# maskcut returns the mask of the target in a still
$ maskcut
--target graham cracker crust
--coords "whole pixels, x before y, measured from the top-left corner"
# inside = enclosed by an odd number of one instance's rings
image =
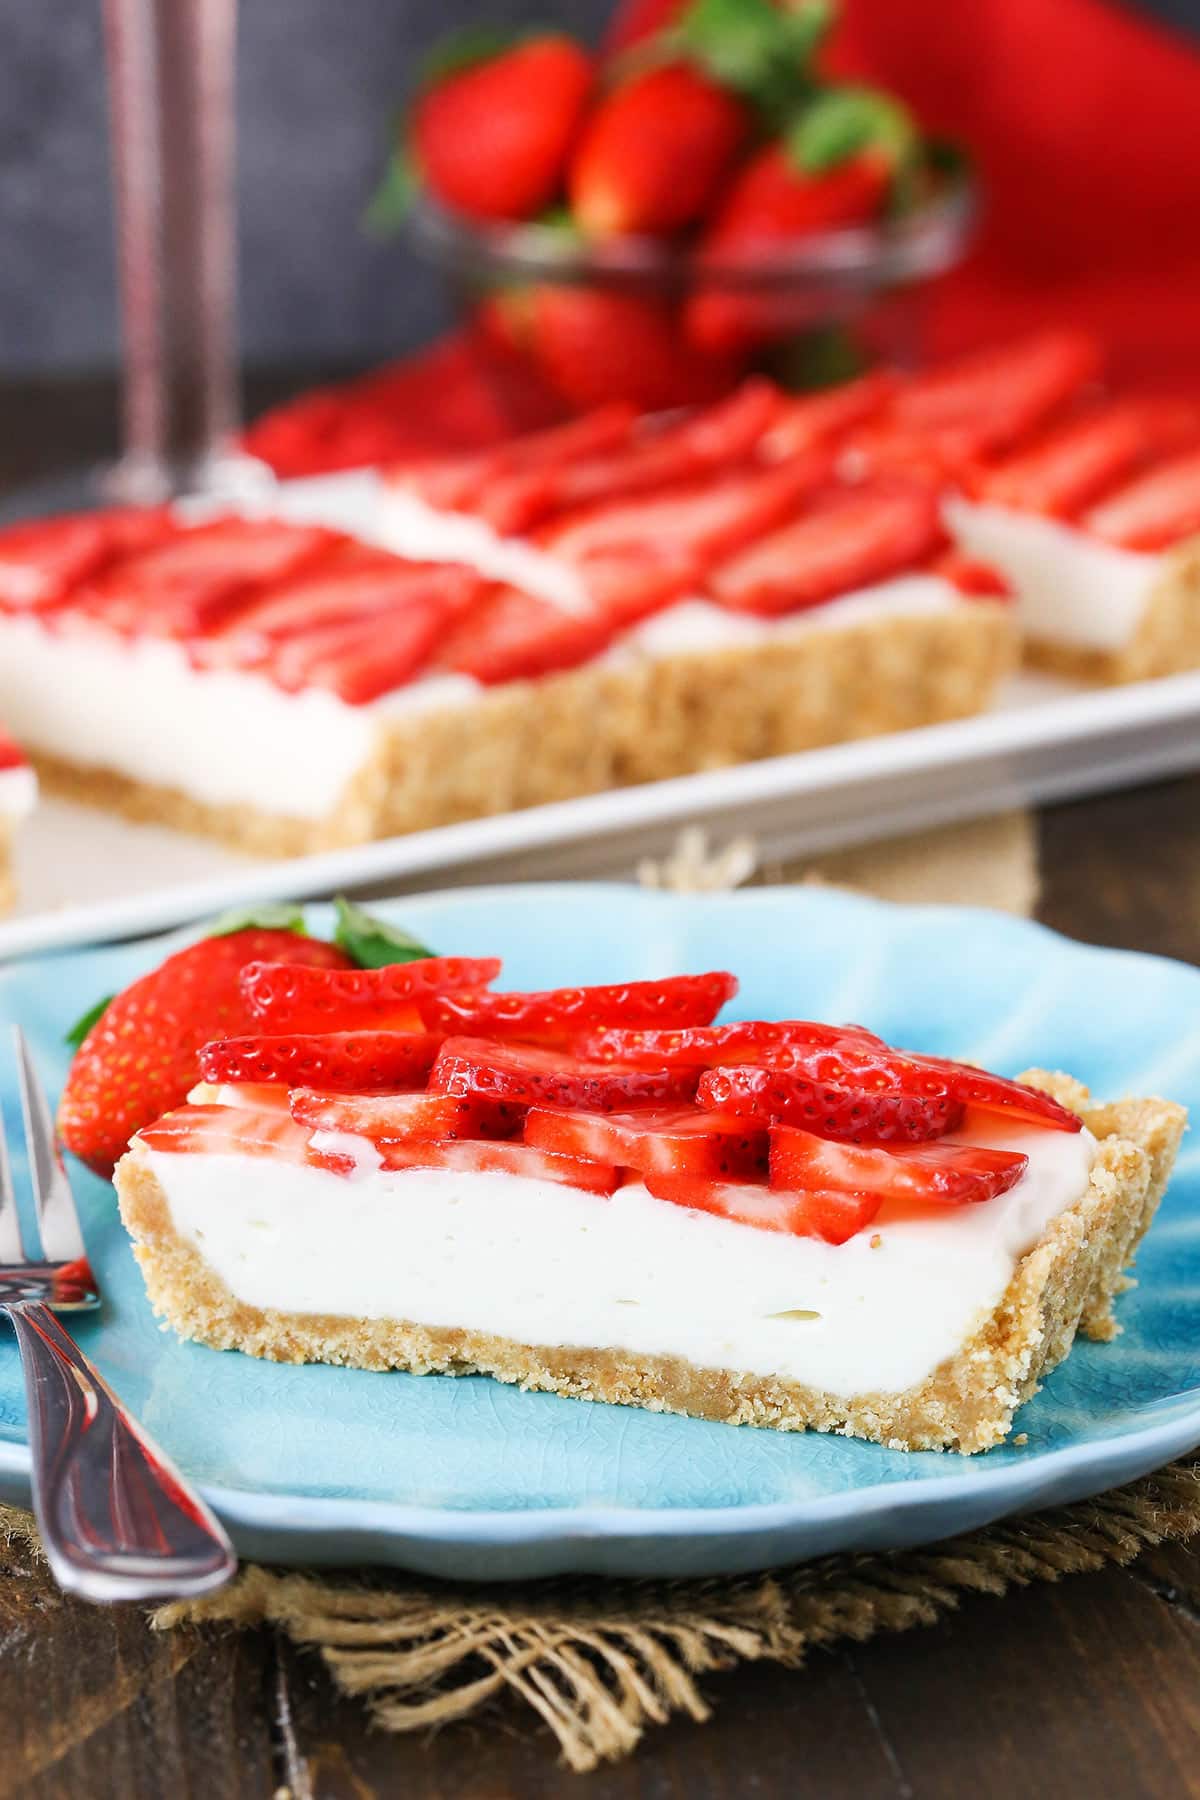
[[[1060,641],[1030,637],[1025,644],[1025,661],[1032,666],[1051,672],[1101,685],[1119,685],[1181,673],[1200,668],[1200,536],[1189,539],[1170,554],[1161,577],[1149,597],[1139,628],[1131,641],[1119,651],[1091,650]]]
[[[486,690],[469,703],[408,720],[382,721],[375,752],[350,782],[333,813],[318,821],[270,814],[247,806],[211,806],[174,789],[40,755],[34,759],[47,790],[142,821],[212,836],[264,857],[301,855],[611,789],[964,717],[982,710],[1018,658],[1018,638],[1011,607],[976,599],[946,612],[868,620],[733,649],[644,660],[613,661]]]
[[[180,1336],[280,1362],[322,1362],[371,1370],[403,1369],[415,1373],[485,1373],[524,1388],[737,1424],[816,1430],[869,1439],[896,1449],[985,1450],[1008,1436],[1015,1411],[1070,1349],[1077,1330],[1099,1340],[1114,1337],[1113,1298],[1129,1284],[1125,1273],[1165,1188],[1186,1121],[1183,1109],[1165,1100],[1135,1099],[1094,1107],[1085,1089],[1068,1077],[1033,1070],[1024,1077],[1074,1109],[1101,1142],[1086,1193],[1054,1219],[1039,1242],[1021,1259],[995,1311],[964,1346],[920,1385],[904,1391],[841,1397],[783,1379],[728,1369],[698,1367],[678,1357],[637,1355],[616,1348],[539,1346],[467,1329],[431,1327],[403,1320],[286,1313],[245,1304],[207,1267],[198,1251],[175,1231],[165,1192],[137,1149],[124,1156],[115,1174],[123,1221],[130,1231],[152,1305]]]

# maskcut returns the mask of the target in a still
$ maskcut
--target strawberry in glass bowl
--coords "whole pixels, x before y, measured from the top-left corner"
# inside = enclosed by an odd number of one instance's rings
[[[703,402],[724,393],[752,367],[801,386],[854,373],[870,343],[900,357],[913,354],[920,284],[961,259],[976,210],[974,188],[962,154],[926,136],[902,102],[883,91],[824,78],[820,52],[831,18],[824,0],[785,6],[766,0],[688,0],[688,4],[621,9],[606,53],[594,57],[562,33],[538,33],[506,44],[473,36],[438,59],[415,97],[372,218],[378,228],[405,217],[418,247],[448,273],[482,331],[575,409],[620,399],[646,411]]]

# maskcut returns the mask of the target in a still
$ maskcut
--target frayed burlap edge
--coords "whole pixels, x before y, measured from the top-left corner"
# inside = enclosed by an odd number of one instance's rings
[[[339,1577],[287,1573],[250,1565],[224,1590],[199,1600],[162,1607],[151,1616],[156,1629],[213,1624],[275,1627],[301,1646],[317,1650],[338,1689],[365,1700],[377,1725],[397,1733],[443,1727],[509,1695],[532,1709],[553,1733],[570,1768],[581,1773],[633,1751],[646,1728],[681,1713],[702,1722],[711,1712],[700,1678],[744,1661],[771,1660],[798,1669],[811,1649],[934,1623],[968,1594],[1000,1595],[1011,1588],[1133,1561],[1146,1547],[1189,1538],[1200,1528],[1200,1464],[1187,1461],[1093,1500],[991,1527],[917,1551],[833,1556],[773,1574],[694,1581],[621,1582],[578,1578],[499,1588],[461,1587],[385,1572]],[[0,1532],[40,1550],[33,1521],[26,1513],[0,1507]]]

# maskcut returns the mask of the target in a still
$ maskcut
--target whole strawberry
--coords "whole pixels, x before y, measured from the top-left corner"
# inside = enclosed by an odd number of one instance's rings
[[[111,1000],[88,1030],[74,1058],[59,1106],[58,1127],[65,1146],[97,1173],[108,1177],[134,1132],[181,1104],[199,1078],[198,1051],[210,1040],[254,1030],[253,1019],[239,986],[240,971],[252,961],[285,961],[337,968],[354,967],[353,960],[335,945],[300,935],[295,930],[253,927],[209,937],[178,951]]]
[[[529,290],[529,343],[536,364],[546,380],[576,408],[587,409],[612,401],[626,401],[640,410],[653,411],[709,402],[731,388],[740,370],[735,358],[698,351],[683,335],[677,308],[660,298],[606,288],[544,284]]]
[[[588,120],[571,163],[568,184],[574,219],[592,237],[675,232],[706,213],[751,131],[751,113],[741,99],[692,63],[680,61],[650,68],[619,84],[600,101]]]
[[[541,212],[559,192],[567,159],[592,82],[592,65],[586,53],[566,36],[545,33],[434,80],[417,99],[410,121],[408,143],[418,178],[443,205],[476,218],[522,220]]]

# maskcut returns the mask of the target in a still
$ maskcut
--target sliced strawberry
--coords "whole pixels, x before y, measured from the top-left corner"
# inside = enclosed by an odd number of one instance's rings
[[[559,1051],[465,1038],[449,1038],[440,1049],[428,1083],[430,1090],[462,1096],[477,1096],[507,1103],[609,1112],[643,1104],[681,1105],[694,1097],[698,1072],[694,1067],[635,1071],[582,1062]]]
[[[439,665],[455,672],[469,675],[486,685],[531,678],[580,665],[601,653],[612,639],[615,621],[599,608],[574,615],[548,601],[501,583],[484,590],[454,627],[439,650]]]
[[[876,371],[816,393],[782,397],[774,420],[762,439],[761,452],[764,457],[780,460],[802,455],[820,446],[831,444],[853,428],[878,415],[897,390],[900,378],[888,371]]]
[[[188,1096],[190,1103],[197,1104],[230,1106],[252,1111],[290,1113],[288,1088],[281,1084],[223,1083],[218,1085],[207,1084],[195,1090]]]
[[[1012,1188],[1028,1169],[1027,1155],[960,1144],[937,1143],[880,1148],[834,1142],[793,1126],[775,1125],[770,1132],[770,1187],[791,1191],[803,1189],[876,1194],[886,1199],[954,1206],[986,1201]]]
[[[1092,507],[1082,518],[1084,528],[1107,540],[1130,550],[1154,551],[1162,549],[1200,531],[1200,454],[1194,454],[1163,463]]]
[[[1098,344],[1083,334],[1065,331],[1045,331],[1004,346],[967,356],[905,383],[893,401],[892,416],[901,427],[926,432],[969,427],[979,451],[999,452],[1013,445],[1042,424],[1098,375],[1101,360]]]
[[[497,1172],[535,1180],[550,1181],[602,1195],[610,1195],[619,1183],[618,1171],[611,1166],[539,1150],[523,1143],[461,1140],[439,1142],[414,1138],[389,1142],[380,1146],[383,1168],[392,1171],[410,1168],[441,1168],[469,1172]]]
[[[241,974],[241,991],[253,1016],[274,1032],[321,1032],[367,1028],[412,1031],[423,1030],[419,1004],[430,997],[460,989],[482,989],[496,978],[502,966],[499,958],[425,957],[372,969],[306,969],[312,980],[296,979],[300,965],[264,962],[250,963]]]
[[[699,1102],[753,1117],[780,1118],[825,1136],[854,1141],[928,1140],[956,1127],[964,1107],[971,1106],[1030,1123],[1070,1131],[1081,1129],[1078,1117],[1038,1090],[941,1058],[904,1053],[885,1046],[841,1045],[830,1049],[790,1043],[770,1051],[766,1066],[718,1067],[699,1083]]]
[[[649,497],[607,502],[557,520],[542,532],[540,542],[550,553],[584,566],[598,555],[653,546],[657,554],[677,553],[695,559],[700,567],[711,558],[724,558],[792,517],[802,502],[832,475],[829,456],[812,453],[770,466],[736,469]]]
[[[1200,410],[1183,402],[1124,401],[1093,408],[1042,435],[1037,442],[995,465],[978,468],[968,479],[969,490],[978,498],[997,505],[1067,518],[1100,497],[1151,458],[1170,454],[1200,440]]]
[[[929,572],[951,583],[960,593],[969,598],[1012,600],[1013,591],[1006,577],[991,564],[966,557],[954,550],[949,550],[930,565]]]
[[[521,1109],[481,1100],[475,1096],[461,1097],[443,1093],[369,1094],[326,1093],[306,1088],[292,1090],[287,1101],[292,1118],[307,1127],[365,1137],[377,1145],[398,1140],[504,1138],[512,1136],[521,1126]]]
[[[183,1154],[263,1156],[295,1164],[315,1166],[337,1173],[350,1172],[351,1160],[336,1153],[324,1153],[310,1148],[308,1131],[295,1123],[287,1112],[219,1105],[189,1105],[168,1113],[139,1130],[136,1140],[155,1152]]]
[[[199,636],[226,616],[243,598],[290,577],[316,561],[338,542],[336,535],[321,528],[231,517],[177,530],[172,537],[137,556],[130,557],[86,585],[76,598],[80,610],[121,632],[144,632],[181,637]]]
[[[540,1148],[634,1170],[640,1173],[688,1174],[719,1178],[761,1175],[767,1167],[767,1130],[748,1126],[744,1119],[695,1107],[680,1109],[648,1107],[632,1113],[566,1112],[535,1107],[526,1115],[524,1141]]]
[[[70,598],[78,584],[95,576],[119,558],[145,550],[178,530],[166,509],[116,508],[101,512],[60,516],[11,526],[0,531],[0,608],[15,610],[48,608]]]
[[[488,485],[480,496],[478,509],[499,531],[520,533],[561,511],[677,485],[747,460],[777,412],[780,392],[771,384],[758,378],[746,381],[728,398],[696,411],[677,423],[644,431],[621,452],[608,456],[595,456],[518,472]]]
[[[363,1093],[422,1086],[437,1054],[440,1040],[423,1034],[380,1031],[359,1032],[231,1037],[211,1042],[200,1051],[199,1063],[203,1079],[215,1082],[274,1082]]]
[[[487,484],[506,475],[533,468],[554,468],[563,463],[612,451],[631,441],[637,414],[631,405],[614,402],[594,409],[564,424],[515,437],[493,448],[432,460],[413,460],[398,464],[387,472],[391,484],[414,493],[431,505],[441,510],[470,510]]]
[[[762,1121],[784,1121],[804,1126],[818,1135],[853,1142],[923,1142],[943,1135],[961,1123],[963,1108],[944,1087],[928,1082],[923,1093],[907,1093],[894,1080],[881,1087],[866,1084],[872,1076],[842,1071],[840,1080],[804,1069],[738,1065],[711,1069],[699,1081],[697,1097],[701,1105]]]
[[[394,622],[414,616],[447,616],[466,605],[481,583],[476,572],[452,565],[411,563],[385,552],[355,545],[350,554],[326,560],[312,573],[239,608],[227,624],[192,646],[193,659],[202,665],[252,667],[265,662],[283,646],[300,639],[300,653],[322,633],[349,630],[369,621],[381,654],[392,650]]]
[[[673,1027],[707,1025],[738,990],[737,978],[725,971],[612,985],[521,993],[438,992],[420,1006],[427,1029],[459,1034],[565,1045],[577,1032],[618,1021],[631,1027],[669,1023]]]
[[[773,614],[810,606],[919,566],[943,547],[946,541],[936,491],[924,487],[879,484],[835,495],[790,526],[718,566],[709,577],[710,590],[721,603],[734,609]]]
[[[0,771],[3,771],[24,766],[27,760],[25,754],[19,745],[0,729]]]
[[[695,591],[701,575],[696,559],[688,553],[649,539],[611,551],[601,552],[573,565],[579,586],[591,607],[615,629],[625,629],[654,613],[673,600]]]
[[[798,1236],[819,1238],[832,1244],[842,1244],[875,1219],[883,1200],[877,1194],[828,1191],[783,1192],[752,1181],[713,1181],[702,1176],[650,1173],[644,1177],[646,1189],[656,1197],[688,1208],[712,1213],[739,1224]]]
[[[998,1114],[1011,1120],[1074,1133],[1083,1129],[1080,1117],[1043,1091],[970,1066],[935,1056],[890,1052],[892,1067],[900,1071],[901,1078],[916,1086],[928,1078],[934,1082],[945,1083],[952,1097],[963,1106]]]
[[[835,1026],[809,1021],[743,1021],[723,1025],[674,1029],[633,1029],[610,1027],[580,1033],[570,1045],[573,1053],[587,1060],[619,1063],[630,1067],[707,1066],[764,1059],[780,1046],[794,1044],[835,1049],[848,1045],[884,1047],[883,1040],[858,1025]]]
[[[366,618],[292,637],[271,649],[263,671],[288,691],[309,687],[326,688],[350,705],[365,704],[405,685],[428,665],[432,654],[459,617],[463,616],[486,585],[471,571],[447,570],[435,579],[408,591],[379,618]]]

